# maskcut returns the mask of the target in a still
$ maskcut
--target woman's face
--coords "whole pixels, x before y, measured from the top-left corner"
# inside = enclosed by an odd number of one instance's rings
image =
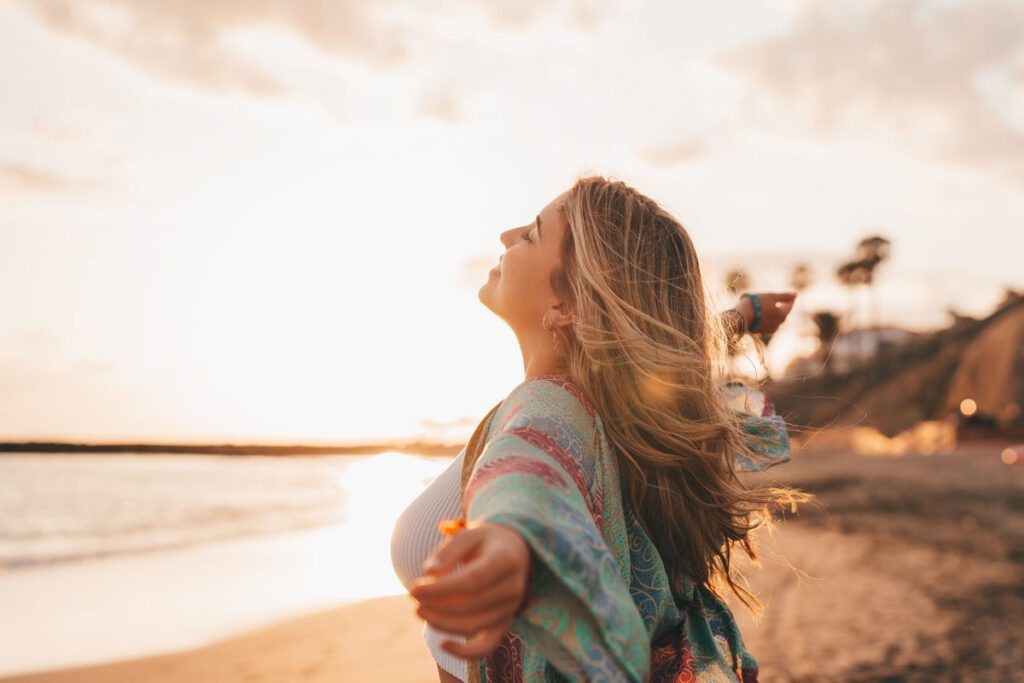
[[[487,282],[481,287],[478,294],[481,302],[510,325],[517,334],[542,329],[545,315],[561,304],[550,283],[552,273],[561,265],[561,247],[567,224],[560,206],[567,193],[563,193],[542,209],[536,219],[529,224],[504,231],[499,237],[505,248],[496,267],[490,271]]]

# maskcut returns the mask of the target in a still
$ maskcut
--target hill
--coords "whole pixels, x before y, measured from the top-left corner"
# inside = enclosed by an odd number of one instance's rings
[[[794,427],[869,426],[890,437],[912,428],[922,421],[952,419],[961,414],[961,405],[967,398],[961,420],[968,427],[981,427],[1008,435],[1024,434],[1021,408],[1024,404],[1024,296],[1010,292],[997,310],[984,319],[960,318],[949,328],[918,337],[903,345],[884,349],[871,359],[841,374],[829,374],[826,370],[810,378],[789,379],[771,383],[765,388],[777,409]]]

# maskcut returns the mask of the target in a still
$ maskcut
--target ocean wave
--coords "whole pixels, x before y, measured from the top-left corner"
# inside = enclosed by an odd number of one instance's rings
[[[269,534],[310,527],[345,523],[346,515],[345,472],[356,459],[351,457],[232,457],[173,455],[47,455],[4,456],[0,461],[0,568],[12,569],[183,546],[257,534]]]

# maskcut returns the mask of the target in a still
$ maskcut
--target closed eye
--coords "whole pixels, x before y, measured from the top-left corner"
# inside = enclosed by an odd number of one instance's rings
[[[521,236],[523,240],[527,241],[532,243],[532,240],[529,235],[530,230],[527,230],[523,232]]]

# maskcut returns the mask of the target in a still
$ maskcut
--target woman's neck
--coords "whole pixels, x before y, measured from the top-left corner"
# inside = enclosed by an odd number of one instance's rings
[[[523,359],[524,373],[524,379],[531,379],[535,377],[549,375],[569,375],[562,358],[555,352],[553,336],[550,331],[543,330],[529,334],[517,335]]]

